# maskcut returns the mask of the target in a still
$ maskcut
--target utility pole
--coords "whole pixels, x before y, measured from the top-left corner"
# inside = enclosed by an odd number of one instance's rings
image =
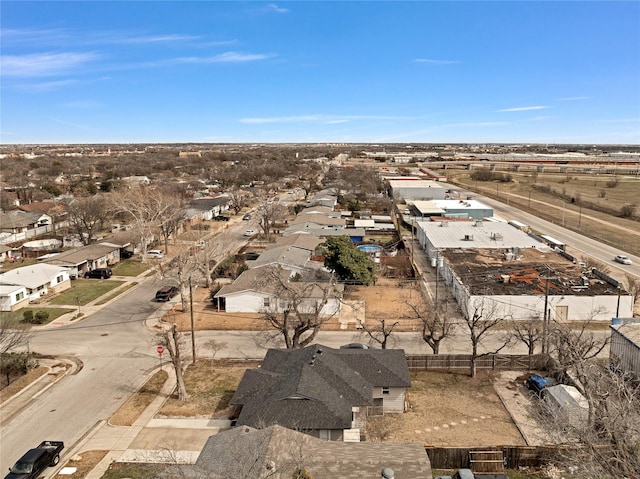
[[[544,308],[543,325],[543,334],[542,353],[547,355],[548,351],[548,308],[549,280],[549,276],[546,277],[545,294]]]
[[[189,285],[190,307],[190,317],[191,331],[192,353],[192,365],[195,365],[196,361],[196,355],[195,334],[194,321],[193,302],[192,279],[189,275]]]

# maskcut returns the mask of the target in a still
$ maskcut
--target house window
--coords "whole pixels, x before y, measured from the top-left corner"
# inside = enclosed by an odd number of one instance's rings
[[[24,292],[21,292],[16,294],[16,301],[20,301],[20,300],[24,299]]]
[[[45,286],[41,285],[37,287],[37,291],[40,291],[44,289],[44,287]]]
[[[382,393],[383,395],[387,395],[390,394],[390,388],[388,387],[382,387]]]
[[[57,276],[56,279],[57,283],[59,283],[63,282],[63,276],[61,275]]]
[[[263,302],[264,307],[270,307],[270,298],[265,298],[264,297]]]

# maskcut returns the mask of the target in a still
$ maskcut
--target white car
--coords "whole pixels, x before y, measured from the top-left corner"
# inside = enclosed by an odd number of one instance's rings
[[[254,230],[247,230],[244,232],[244,236],[247,237],[253,236],[255,234]]]
[[[165,256],[161,250],[153,249],[152,250],[148,250],[146,256],[147,258],[156,259],[161,259]]]
[[[631,259],[628,257],[624,255],[618,255],[615,257],[615,261],[619,263],[627,265],[631,265],[632,263]]]

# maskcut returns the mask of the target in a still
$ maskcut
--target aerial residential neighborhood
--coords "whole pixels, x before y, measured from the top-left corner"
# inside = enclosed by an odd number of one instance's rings
[[[101,1],[2,1],[0,51],[0,467],[10,479],[640,479],[640,2],[628,1],[222,1]]]
[[[16,321],[16,339],[6,354],[26,354],[34,366],[42,353],[54,358],[56,346],[46,339],[59,332],[60,356],[65,373],[52,387],[61,393],[81,362],[94,361],[74,352],[73,336],[98,327],[105,347],[143,348],[146,367],[167,378],[163,385],[171,401],[150,403],[147,422],[129,446],[105,446],[110,452],[93,459],[87,477],[101,477],[105,469],[131,471],[132,464],[147,463],[149,478],[160,470],[189,477],[225,477],[223,469],[246,463],[248,446],[256,465],[237,477],[261,477],[274,471],[304,471],[317,477],[334,471],[317,458],[326,453],[343,456],[340,470],[359,478],[373,467],[399,477],[432,477],[432,471],[469,471],[476,476],[507,477],[510,470],[525,467],[538,470],[546,464],[535,448],[549,447],[583,431],[598,406],[583,399],[592,385],[583,372],[591,360],[610,365],[617,375],[607,381],[637,376],[637,343],[634,332],[638,310],[637,262],[619,263],[616,252],[635,259],[638,241],[613,249],[580,228],[594,216],[590,209],[555,206],[551,193],[500,180],[473,180],[487,165],[429,155],[429,169],[417,153],[410,163],[335,152],[313,161],[296,159],[291,166],[307,171],[306,179],[236,180],[242,183],[224,188],[210,179],[148,175],[145,183],[112,180],[108,191],[42,198],[56,206],[55,217],[4,232],[1,283],[3,321]],[[62,454],[63,471],[83,468],[81,458],[118,430],[129,430],[111,418],[74,446],[74,458]],[[225,394],[211,392],[207,402],[190,406],[206,383],[205,376],[225,382]],[[619,189],[637,184],[637,170],[618,164]],[[275,444],[302,443],[315,453],[277,453]],[[129,323],[140,325],[115,344],[107,338]],[[547,182],[564,178],[563,167],[545,165]],[[100,406],[118,418],[129,406],[118,401]],[[505,445],[534,455],[507,462]],[[526,377],[549,378],[531,396]],[[20,370],[7,370],[6,388],[19,383]],[[443,450],[464,447],[467,454],[448,460]],[[18,391],[6,407],[31,402]],[[579,182],[586,159],[570,164]],[[625,232],[633,217],[607,226]],[[590,169],[608,157],[598,154],[588,158]],[[446,168],[447,182],[427,178]],[[489,166],[496,171],[506,166],[494,155]],[[508,208],[497,201],[496,186],[510,203]],[[8,415],[8,425],[21,418],[20,408]],[[479,450],[491,451],[493,459],[477,460]],[[220,450],[232,450],[235,458],[218,459]],[[5,181],[4,198],[18,191]],[[535,220],[536,209],[552,208]],[[76,436],[70,430],[63,438],[66,444]],[[135,385],[149,376],[136,373]],[[186,406],[195,412],[174,415]],[[477,387],[488,389],[474,400]],[[5,217],[14,211],[6,201]],[[537,207],[527,208],[532,195]],[[289,157],[287,146],[277,153]],[[577,246],[591,240],[594,247]],[[43,155],[59,155],[58,148]]]

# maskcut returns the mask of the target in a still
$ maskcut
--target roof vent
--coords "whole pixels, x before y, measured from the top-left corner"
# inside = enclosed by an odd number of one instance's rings
[[[322,355],[323,351],[323,349],[321,348],[317,348],[316,352],[318,355]]]
[[[384,479],[393,479],[395,478],[395,474],[392,468],[385,468],[382,470],[381,477]]]

